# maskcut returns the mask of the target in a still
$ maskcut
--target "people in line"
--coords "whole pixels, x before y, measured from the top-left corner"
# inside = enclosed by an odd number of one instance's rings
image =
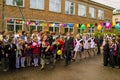
[[[14,70],[21,68],[33,66],[36,67],[41,67],[40,70],[44,70],[48,64],[57,65],[56,63],[60,61],[60,60],[64,60],[64,65],[66,66],[70,65],[71,62],[76,62],[78,59],[79,56],[79,60],[83,58],[91,57],[93,52],[94,55],[100,55],[101,51],[100,47],[103,46],[104,56],[104,66],[111,65],[114,69],[115,65],[120,67],[120,44],[119,36],[116,40],[115,36],[114,39],[106,37],[104,37],[104,41],[102,40],[103,38],[99,35],[96,37],[87,33],[82,35],[83,34],[77,34],[74,38],[73,35],[69,32],[65,34],[56,34],[48,31],[43,33],[37,32],[38,31],[34,31],[31,34],[24,31],[23,32],[19,32],[11,35],[7,33],[2,34],[1,32],[0,37],[0,58],[2,66],[3,71]],[[97,49],[98,46],[98,51]],[[103,45],[102,44],[103,41]],[[97,51],[99,52],[96,52]]]

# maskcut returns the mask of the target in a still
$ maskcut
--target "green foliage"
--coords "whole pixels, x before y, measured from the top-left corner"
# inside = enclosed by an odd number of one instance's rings
[[[113,30],[113,33],[117,35],[117,36],[120,35],[120,30]]]
[[[97,31],[94,33],[94,34],[96,38],[99,34],[102,38],[104,35],[104,33]]]

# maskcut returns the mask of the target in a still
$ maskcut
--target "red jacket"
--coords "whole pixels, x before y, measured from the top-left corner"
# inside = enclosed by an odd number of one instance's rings
[[[32,53],[35,54],[39,54],[40,53],[40,49],[41,45],[35,42],[33,42],[33,44],[31,48],[32,48]],[[35,45],[34,46],[34,44],[35,44]]]

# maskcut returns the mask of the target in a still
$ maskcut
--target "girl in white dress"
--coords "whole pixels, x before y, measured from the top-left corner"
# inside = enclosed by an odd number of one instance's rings
[[[77,54],[81,52],[82,47],[81,43],[80,43],[82,39],[80,39],[80,35],[78,34],[77,33],[76,38],[74,42],[74,51],[75,53],[73,57],[73,61],[75,61],[77,57]],[[81,55],[80,53],[80,57],[81,59]]]
[[[96,45],[95,40],[92,36],[91,41],[91,52],[93,52],[95,56],[95,52]]]
[[[86,34],[84,38],[84,47],[85,59],[88,53],[89,57],[90,55],[90,51],[89,53],[90,47],[90,39],[88,34]]]

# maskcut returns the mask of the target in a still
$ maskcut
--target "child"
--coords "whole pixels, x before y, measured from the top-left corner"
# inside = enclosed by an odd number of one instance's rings
[[[32,47],[32,42],[30,37],[28,37],[28,39],[27,46],[28,44],[27,51],[27,57],[26,58],[27,62],[27,66],[30,66],[31,65],[31,61],[32,51],[31,45]]]
[[[20,59],[22,46],[21,43],[21,39],[18,38],[17,40],[16,47],[17,45],[16,56],[16,67],[17,69],[20,68]]]
[[[91,44],[90,42],[91,46],[90,45],[91,49],[91,50],[94,54],[95,56],[95,47],[96,49],[95,39],[93,38],[91,38]]]
[[[4,45],[2,41],[0,44],[0,52],[1,56],[2,66],[3,71],[7,71],[9,69],[9,65],[7,64],[9,64],[8,61],[9,63],[8,52],[8,43],[4,43]]]
[[[103,60],[104,62],[104,66],[107,66],[109,62],[110,58],[109,59],[110,55],[109,56],[110,51],[109,44],[108,40],[106,40],[104,45],[103,46],[104,56]]]
[[[21,51],[22,55],[21,56],[21,67],[25,67],[25,62],[27,51],[27,43],[26,45],[25,41],[22,40],[21,42],[22,46]]]
[[[38,59],[40,52],[40,43],[39,45],[37,37],[35,37],[32,44],[32,49],[33,57],[34,65],[35,67],[39,66],[38,63]]]
[[[48,37],[45,35],[44,34],[42,41],[42,48],[41,61],[41,66],[42,64],[41,70],[45,69],[46,59],[47,54],[50,47],[49,42],[47,40]]]
[[[15,43],[14,45],[14,40],[10,39],[9,38],[9,43],[11,43],[7,46],[9,46],[8,50],[9,58],[9,69],[11,70],[15,70],[16,66],[16,52],[17,48]]]
[[[81,50],[82,46],[80,42],[81,42],[80,35],[78,34],[77,33],[76,38],[74,42],[74,49],[75,53],[73,57],[73,61],[76,61],[77,55]]]

